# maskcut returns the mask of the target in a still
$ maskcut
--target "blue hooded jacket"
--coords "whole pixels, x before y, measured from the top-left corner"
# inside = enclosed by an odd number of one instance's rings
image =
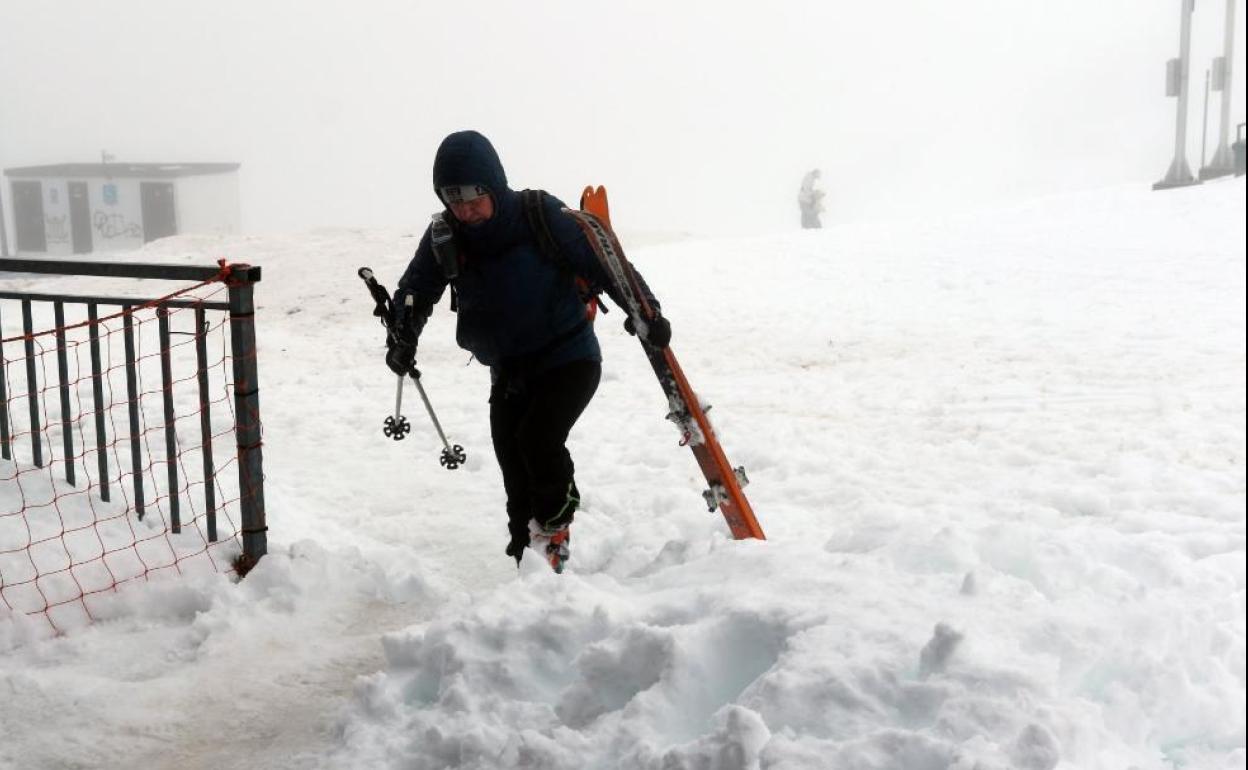
[[[510,189],[500,159],[488,139],[475,131],[459,131],[446,137],[436,153],[433,172],[435,193],[444,186],[478,184],[487,188],[493,197],[495,213],[488,221],[474,226],[458,223],[448,209],[444,219],[454,227],[460,250],[460,275],[456,282],[458,304],[457,343],[498,374],[530,376],[569,362],[581,360],[601,361],[601,349],[572,276],[544,253],[524,214],[520,194]],[[571,270],[595,287],[610,288],[609,280],[576,222],[561,212],[564,204],[553,196],[545,196],[545,214],[552,234]],[[449,283],[431,248],[431,229],[427,228],[411,261],[400,281],[396,298],[407,292],[414,297],[417,334]]]

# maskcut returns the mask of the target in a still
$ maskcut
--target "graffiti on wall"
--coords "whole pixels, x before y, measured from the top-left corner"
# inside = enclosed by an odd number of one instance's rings
[[[142,238],[142,229],[139,224],[126,221],[124,215],[118,214],[108,214],[102,211],[95,211],[92,220],[93,228],[104,239],[125,238]]]
[[[66,215],[56,216],[45,216],[45,235],[47,244],[66,244],[70,242],[70,235]]]

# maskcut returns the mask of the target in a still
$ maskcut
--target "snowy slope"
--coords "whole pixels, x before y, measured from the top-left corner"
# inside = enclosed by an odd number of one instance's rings
[[[31,639],[18,620],[0,618],[0,767],[548,767],[553,768],[1230,768],[1245,766],[1245,186],[1239,179],[1162,194],[1123,188],[1062,196],[955,220],[865,224],[751,240],[653,242],[631,250],[674,323],[674,348],[715,418],[731,460],[750,470],[749,493],[769,541],[734,542],[701,503],[698,470],[668,423],[659,390],[617,310],[599,321],[606,360],[602,388],[571,439],[587,507],[576,523],[570,572],[557,577],[530,558],[518,573],[502,552],[506,539],[500,480],[489,449],[485,371],[452,345],[453,316],[440,307],[421,340],[420,367],[444,427],[471,455],[466,468],[449,473],[436,464],[439,447],[412,391],[404,402],[415,432],[400,444],[379,434],[394,395],[357,267],[368,264],[391,284],[419,234],[329,230],[282,238],[172,239],[149,245],[138,258],[208,263],[220,256],[265,266],[258,317],[271,553],[241,585],[206,576],[135,586],[112,599],[106,620],[58,639]]]

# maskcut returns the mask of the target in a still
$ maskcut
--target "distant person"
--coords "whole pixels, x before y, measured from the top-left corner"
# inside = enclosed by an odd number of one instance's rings
[[[798,200],[801,213],[801,225],[803,229],[821,229],[820,215],[824,209],[822,201],[825,192],[816,188],[821,173],[818,169],[812,169],[803,178],[799,192]]]
[[[557,572],[568,557],[568,528],[581,501],[566,443],[570,430],[592,398],[600,381],[602,357],[595,329],[587,317],[586,297],[577,288],[575,278],[585,279],[592,294],[605,289],[621,308],[625,307],[576,221],[562,212],[563,202],[543,192],[534,206],[509,186],[499,156],[487,138],[474,130],[449,134],[438,148],[433,165],[433,188],[445,207],[426,230],[395,292],[393,327],[402,332],[389,342],[385,362],[396,374],[405,375],[414,368],[418,337],[449,283],[452,287],[452,307],[457,313],[456,341],[491,371],[489,399],[491,435],[505,490],[509,537],[505,552],[519,564],[526,546],[540,547]],[[660,315],[647,324],[626,323],[624,328],[659,349],[669,345],[671,324]],[[551,240],[544,240],[531,216],[545,220]],[[656,309],[658,305],[642,280],[643,291]],[[559,251],[558,262],[546,249]],[[409,295],[414,305],[404,311]]]

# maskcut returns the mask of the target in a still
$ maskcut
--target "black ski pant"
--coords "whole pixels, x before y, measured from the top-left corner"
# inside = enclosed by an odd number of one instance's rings
[[[503,476],[512,545],[522,548],[529,542],[528,520],[532,517],[539,522],[561,525],[570,520],[579,504],[579,494],[574,481],[574,465],[566,446],[569,432],[596,392],[601,377],[601,363],[594,361],[575,361],[532,376],[522,376],[501,371],[491,389],[490,416],[493,446]]]

